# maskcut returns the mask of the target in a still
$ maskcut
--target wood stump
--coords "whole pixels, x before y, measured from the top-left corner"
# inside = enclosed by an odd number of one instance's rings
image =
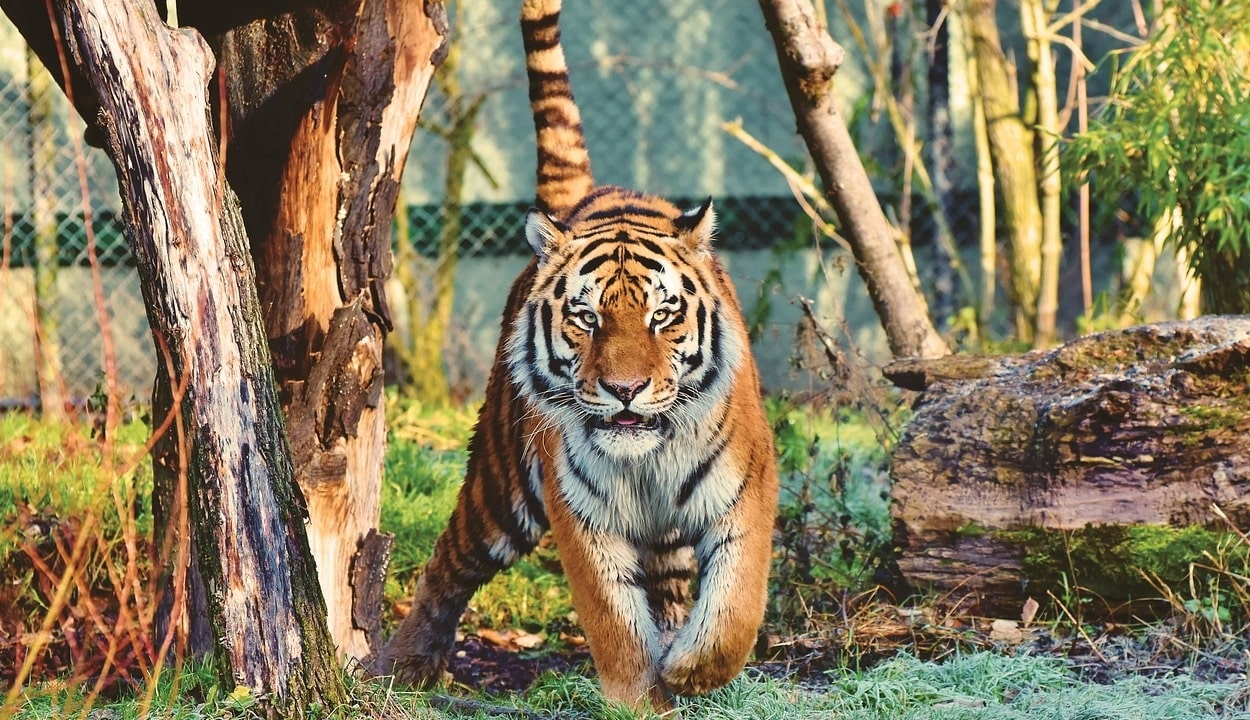
[[[1054,573],[1040,585],[1034,554],[1044,545],[1050,555],[1062,555],[1069,542],[1086,544],[1109,577],[1141,576],[1120,566],[1111,546],[1145,527],[1187,528],[1223,526],[1220,510],[1238,527],[1250,527],[1250,318],[1225,316],[1137,327],[1080,338],[1055,350],[1014,357],[950,357],[933,360],[900,360],[885,367],[885,374],[898,386],[921,391],[910,425],[893,454],[893,519],[899,569],[911,586],[950,594],[985,609],[1018,606],[1026,596],[1045,596],[1055,583]],[[1102,589],[1114,596],[1121,588],[1114,583]]]

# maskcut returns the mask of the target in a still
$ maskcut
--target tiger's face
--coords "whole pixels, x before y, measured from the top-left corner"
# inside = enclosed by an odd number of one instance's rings
[[[612,188],[609,196],[596,195],[564,225],[533,209],[527,219],[527,235],[539,258],[529,297],[514,319],[508,359],[512,376],[545,415],[573,440],[584,442],[616,460],[637,460],[654,452],[676,433],[690,427],[725,393],[742,349],[737,335],[725,327],[710,248],[713,214],[709,203],[684,216],[668,203]]]

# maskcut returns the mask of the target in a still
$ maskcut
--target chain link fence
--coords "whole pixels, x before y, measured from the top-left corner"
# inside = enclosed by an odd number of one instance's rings
[[[118,191],[112,166],[100,150],[83,146],[83,125],[50,75],[7,22],[0,23],[0,150],[4,219],[0,288],[0,405],[82,402],[99,388],[104,377],[105,332],[112,336],[120,383],[128,393],[143,393],[151,381],[153,366],[143,304],[118,217]],[[97,273],[92,271],[91,250],[95,252]]]
[[[656,193],[692,208],[712,196],[719,214],[718,242],[761,339],[765,379],[786,373],[798,311],[780,298],[800,292],[816,299],[823,316],[851,325],[856,343],[882,345],[875,316],[849,262],[812,251],[813,228],[783,177],[762,157],[724,131],[724,124],[741,118],[744,129],[797,168],[806,169],[806,157],[757,3],[744,0],[567,1],[562,21],[564,41],[597,180]],[[114,172],[101,151],[82,146],[82,123],[7,21],[0,16],[0,155],[5,213],[3,256],[0,266],[0,403],[30,405],[57,399],[83,403],[101,384],[104,332],[112,337],[123,394],[146,398],[155,364],[138,282],[124,241]],[[432,85],[406,168],[401,198],[405,211],[396,236],[413,247],[414,284],[387,286],[397,313],[395,343],[409,342],[410,319],[433,305],[429,286],[443,263],[454,262],[454,307],[442,350],[453,383],[462,395],[479,392],[491,361],[505,289],[530,253],[520,231],[534,191],[534,144],[515,3],[464,0],[449,6],[461,49],[459,65]],[[889,214],[913,229],[926,288],[945,281],[931,272],[946,263],[924,261],[934,228],[931,209],[920,192],[905,193],[901,180],[907,167],[850,37],[844,37],[849,57],[837,77],[857,141]],[[956,133],[944,213],[960,248],[975,248],[979,213],[970,153],[968,99],[952,84],[951,121]],[[452,148],[449,131],[473,107],[476,113],[469,142]],[[109,322],[102,328],[88,248],[94,242],[100,289]],[[923,80],[924,50],[918,41],[911,44],[909,76]],[[922,81],[914,103],[922,138],[927,132]],[[458,217],[453,253],[439,251],[440,238]],[[899,37],[918,38],[924,24],[915,18]],[[830,267],[841,267],[837,279],[819,275]]]

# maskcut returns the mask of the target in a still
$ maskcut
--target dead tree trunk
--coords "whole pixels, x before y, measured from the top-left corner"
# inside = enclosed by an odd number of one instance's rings
[[[895,541],[900,550],[899,567],[910,584],[956,594],[988,606],[1017,605],[1028,594],[1044,596],[1048,589],[1038,555],[1057,533],[1060,542],[1075,542],[1084,532],[1103,545],[1129,527],[1189,528],[1217,523],[1216,505],[1240,528],[1250,523],[1250,317],[1209,317],[1191,321],[1138,327],[1086,337],[1052,351],[1011,358],[950,357],[932,361],[898,361],[884,371],[897,385],[925,391],[893,456]]]
[[[188,380],[179,410],[188,433],[189,506],[193,533],[206,590],[222,684],[248,687],[272,715],[304,716],[315,707],[334,707],[346,699],[304,530],[305,512],[293,477],[243,227],[235,198],[218,174],[214,141],[204,110],[213,57],[197,33],[168,29],[149,4],[86,0],[57,0],[56,8],[69,50],[98,98],[105,146],[117,169],[132,252],[137,259],[148,316],[158,346],[168,347],[175,374]]]
[[[817,20],[810,0],[760,0],[766,23],[776,46],[781,71],[801,133],[819,172],[826,195],[838,215],[891,348],[895,356],[938,357],[950,351],[934,327],[922,296],[912,287],[892,231],[872,189],[871,182],[856,151],[834,93],[834,76],[846,55]]]
[[[392,319],[382,288],[390,273],[392,225],[401,175],[424,96],[439,61],[447,31],[441,3],[404,0],[360,0],[332,3],[299,2],[274,15],[253,3],[194,0],[178,4],[182,21],[202,29],[219,49],[222,106],[215,109],[227,126],[227,178],[240,197],[255,264],[262,311],[290,437],[295,474],[308,504],[310,541],[328,608],[330,630],[341,654],[363,659],[374,649],[380,628],[379,599],[390,541],[377,535],[385,436],[382,349]]]

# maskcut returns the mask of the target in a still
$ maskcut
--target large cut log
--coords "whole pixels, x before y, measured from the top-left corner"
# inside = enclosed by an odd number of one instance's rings
[[[1004,358],[964,357],[896,361],[884,369],[895,385],[923,391],[907,430],[893,454],[893,518],[899,568],[910,585],[950,593],[985,607],[1013,605],[1027,595],[1046,595],[1058,573],[1045,573],[1037,554],[1044,551],[1077,577],[1066,580],[1082,583],[1122,571],[1113,546],[1144,527],[1189,529],[1221,523],[1220,510],[1239,528],[1250,524],[1250,317],[1206,317],[1192,321],[1144,326],[1085,337],[1051,351]],[[1081,542],[1091,550],[1094,567],[1079,568],[1065,553]],[[1103,584],[1102,591],[1114,595],[1119,588]]]

